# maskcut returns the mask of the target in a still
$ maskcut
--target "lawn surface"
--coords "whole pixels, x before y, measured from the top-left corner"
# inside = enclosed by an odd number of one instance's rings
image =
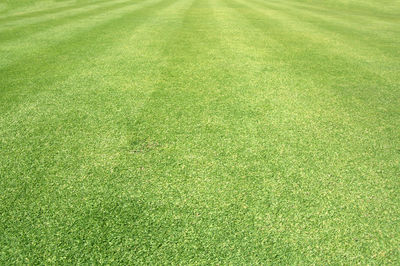
[[[255,264],[260,263],[289,264],[400,264],[400,2],[393,0],[96,0],[89,1],[2,0],[0,4],[0,264],[103,263]]]

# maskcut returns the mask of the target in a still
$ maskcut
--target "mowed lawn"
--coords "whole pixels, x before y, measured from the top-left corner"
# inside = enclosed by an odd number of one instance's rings
[[[400,264],[400,2],[392,0],[130,0],[56,1],[2,0],[0,4],[0,264],[47,264],[96,263],[145,264]]]

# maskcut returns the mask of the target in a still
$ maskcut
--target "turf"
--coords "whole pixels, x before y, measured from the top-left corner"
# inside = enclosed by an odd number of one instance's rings
[[[3,0],[0,4],[0,264],[112,264],[400,264],[400,3],[395,0],[122,0],[63,1]]]

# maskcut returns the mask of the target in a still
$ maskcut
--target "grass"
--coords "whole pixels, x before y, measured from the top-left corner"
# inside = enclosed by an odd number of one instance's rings
[[[400,5],[398,1],[358,0],[148,0],[37,1],[20,0],[0,2],[0,264],[67,264],[71,263],[180,264],[400,264]]]

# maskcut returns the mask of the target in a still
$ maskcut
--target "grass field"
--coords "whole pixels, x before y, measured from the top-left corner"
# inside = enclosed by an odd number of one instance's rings
[[[400,264],[400,2],[395,0],[96,0],[89,1],[22,0],[1,0],[0,5],[0,264],[120,263],[133,264]]]

